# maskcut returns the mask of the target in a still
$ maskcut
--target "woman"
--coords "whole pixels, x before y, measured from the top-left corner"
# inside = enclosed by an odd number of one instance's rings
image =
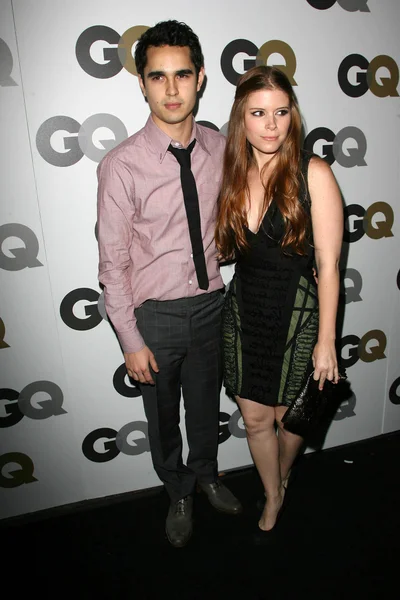
[[[313,370],[321,390],[326,379],[337,384],[339,377],[335,346],[336,317],[339,288],[339,261],[343,229],[343,208],[339,190],[329,165],[319,157],[301,150],[301,117],[292,86],[284,73],[272,66],[253,67],[239,79],[230,117],[224,163],[224,171],[216,233],[217,246],[222,259],[236,259],[235,273],[225,300],[223,320],[225,386],[229,394],[235,396],[244,420],[250,450],[264,487],[267,500],[258,525],[261,530],[269,531],[274,527],[282,504],[291,467],[304,440],[284,429],[281,420],[287,408],[298,394],[308,374]],[[314,258],[317,270],[318,286],[313,274]]]

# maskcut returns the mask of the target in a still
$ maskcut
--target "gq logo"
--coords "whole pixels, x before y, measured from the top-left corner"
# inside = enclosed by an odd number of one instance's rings
[[[356,397],[353,393],[341,403],[332,419],[335,421],[339,421],[356,416],[355,408],[357,401]]]
[[[219,439],[218,443],[221,444],[223,443],[232,436],[239,438],[246,438],[246,432],[244,426],[239,425],[239,422],[243,423],[242,417],[240,411],[236,410],[232,415],[224,412],[220,412],[219,415],[220,426],[219,427]]]
[[[0,226],[0,268],[10,271],[18,271],[27,268],[31,268],[43,266],[37,258],[39,250],[39,243],[37,237],[31,229],[24,225],[17,223],[9,223]],[[16,247],[7,249],[9,254],[5,253],[3,248],[4,242],[11,238],[17,238],[23,242],[23,247]]]
[[[125,363],[122,363],[114,373],[113,382],[114,389],[122,396],[131,398],[136,397],[140,397],[141,395],[140,387],[140,384],[132,379],[128,376]]]
[[[341,271],[341,295],[344,296],[345,304],[362,301],[361,292],[363,284],[362,276],[359,271],[353,268],[349,268]],[[353,285],[346,285],[346,281],[350,281]]]
[[[61,390],[55,383],[48,381],[39,381],[29,384],[19,393],[15,390],[8,388],[0,389],[0,400],[5,400],[6,402],[3,413],[0,417],[0,428],[10,427],[16,424],[22,420],[24,416],[37,420],[42,420],[54,416],[66,414],[66,411],[62,408],[63,400],[63,394]],[[36,402],[37,406],[32,403],[33,396],[38,393],[43,393],[49,396],[49,398]]]
[[[25,454],[16,452],[11,452],[0,456],[0,487],[9,489],[17,487],[25,483],[26,484],[38,481],[33,475],[34,469],[34,465],[30,457]],[[12,464],[17,464],[20,468],[20,469],[8,471],[8,477],[5,473],[5,467]]]
[[[348,335],[342,338],[340,347],[341,349],[341,355],[343,362],[343,367],[348,368],[354,365],[360,359],[364,362],[369,363],[378,360],[386,358],[385,352],[387,341],[385,334],[379,330],[371,330],[364,335],[361,339],[355,335]],[[348,347],[347,356],[343,356],[345,347]]]
[[[319,10],[325,10],[330,8],[337,2],[345,10],[349,12],[354,12],[358,11],[363,12],[370,12],[368,5],[367,7],[368,0],[307,0],[308,3],[313,7]]]
[[[78,288],[68,293],[61,302],[60,309],[60,315],[64,323],[71,328],[80,331],[84,331],[89,330],[97,326],[103,319],[108,321],[104,303],[104,293],[100,294],[96,291],[90,288]]]
[[[68,167],[77,163],[84,155],[95,162],[100,162],[106,153],[129,136],[124,124],[116,116],[105,113],[100,113],[88,117],[82,125],[71,117],[60,115],[49,118],[39,127],[36,137],[36,145],[39,153],[46,162],[57,167]],[[104,128],[110,130],[114,136],[111,140],[108,132],[105,139],[100,135],[95,135],[102,138],[94,142],[94,134]],[[65,137],[65,133],[70,134]]]
[[[4,40],[0,38],[0,87],[6,87],[15,86],[18,84],[12,79],[11,75],[13,68],[13,57],[11,51],[9,47]]]
[[[392,403],[396,405],[400,405],[400,377],[398,377],[392,384],[389,391],[389,398]]]
[[[296,69],[297,63],[295,54],[293,50],[287,43],[280,40],[271,40],[265,43],[259,48],[251,41],[244,39],[237,39],[230,42],[224,49],[221,56],[221,69],[224,76],[232,85],[236,85],[240,75],[255,66],[267,65],[269,57],[273,54],[280,54],[284,59],[284,64],[278,64],[274,65],[284,72],[289,79],[292,85],[297,85],[294,76]],[[235,64],[238,62],[237,57],[242,54],[246,55],[250,58],[244,59],[240,59],[240,66],[236,65],[241,71],[236,71]]]
[[[62,301],[60,307],[60,315],[64,323],[72,329],[79,331],[86,331],[95,328],[103,320],[108,321],[108,317],[105,309],[103,292],[100,294],[96,291],[90,288],[79,288],[66,295]],[[141,392],[136,386],[127,374],[124,362],[116,371],[113,377],[113,384],[116,391],[121,395],[128,397],[137,397],[141,396]]]
[[[376,97],[395,97],[399,96],[397,89],[399,81],[399,69],[397,64],[391,56],[384,55],[380,55],[376,57],[370,62],[363,56],[359,54],[351,54],[345,58],[339,66],[338,75],[338,82],[343,92],[349,96],[355,98],[360,97],[366,93],[369,89]],[[376,75],[379,68],[386,68],[390,76],[380,78],[380,83],[378,83]],[[349,70],[356,66],[358,69],[355,79],[356,83],[349,82]]]
[[[116,75],[124,68],[132,74],[136,76],[138,75],[132,53],[132,48],[139,38],[148,28],[147,26],[134,26],[127,30],[120,36],[114,29],[104,26],[92,26],[84,31],[78,38],[75,49],[77,61],[83,70],[92,77],[103,79],[111,78]],[[102,50],[102,56],[98,62],[94,59],[93,46],[101,42],[104,42],[115,47],[104,47]]]
[[[5,331],[5,326],[3,321],[0,317],[0,349],[9,348],[9,346],[4,339],[6,330]]]
[[[121,453],[131,456],[135,456],[150,451],[148,436],[148,427],[147,422],[139,421],[129,423],[123,426],[118,432],[110,428],[101,428],[93,431],[87,435],[82,444],[82,449],[84,456],[93,462],[100,463],[111,461]],[[142,437],[131,439],[131,434],[138,431],[145,435]]]
[[[394,213],[392,207],[388,204],[384,202],[375,202],[366,210],[362,206],[355,204],[346,206],[344,210],[345,220],[344,235],[343,240],[348,243],[353,243],[358,241],[366,234],[369,238],[377,240],[386,237],[393,237],[392,229],[394,222]],[[377,220],[375,215],[382,215]]]
[[[340,130],[336,135],[329,129],[324,127],[320,127],[313,130],[306,136],[304,143],[305,149],[311,152],[315,152],[314,148],[316,143],[320,141],[327,142],[329,144],[323,144],[321,153],[317,152],[331,165],[336,161],[342,166],[346,168],[351,168],[357,166],[366,166],[365,156],[367,149],[367,142],[364,134],[359,128],[352,126],[347,126]],[[354,140],[356,145],[348,148],[345,153],[344,146],[348,139]]]

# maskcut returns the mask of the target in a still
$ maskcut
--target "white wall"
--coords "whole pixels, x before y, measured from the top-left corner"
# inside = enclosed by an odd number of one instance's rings
[[[145,3],[117,0],[111,4],[103,0],[3,0],[0,6],[0,162],[0,428],[0,519],[77,501],[160,485],[152,468],[140,392],[124,377],[122,356],[114,334],[105,318],[103,300],[97,280],[96,205],[96,165],[106,151],[143,126],[148,113],[130,64],[123,68],[116,48],[123,33],[135,26],[151,26],[161,20],[173,18],[187,22],[200,37],[206,62],[207,83],[196,119],[224,128],[234,96],[231,70],[242,73],[259,50],[259,61],[288,66],[293,74],[309,140],[315,135],[314,151],[321,155],[332,153],[332,166],[350,214],[346,224],[352,241],[344,244],[346,299],[342,351],[354,394],[337,412],[324,444],[328,448],[400,429],[400,309],[399,148],[398,68],[400,44],[398,34],[400,4],[394,0],[383,3],[376,0],[266,0],[191,3],[175,0],[173,11],[161,0]],[[220,471],[251,464],[242,422],[234,404],[222,393],[219,463]],[[362,57],[348,71],[348,94],[340,86],[337,74],[342,61],[354,53]],[[128,49],[141,30],[124,35]],[[95,33],[89,53],[84,43],[93,27]],[[224,282],[230,281],[232,270],[224,267]],[[323,142],[319,127],[332,131]],[[369,62],[370,85],[363,83]],[[355,89],[358,97],[348,96]]]

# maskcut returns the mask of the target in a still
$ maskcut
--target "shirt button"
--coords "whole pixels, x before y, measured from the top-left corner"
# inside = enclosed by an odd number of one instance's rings
[[[190,257],[193,258],[193,254],[191,252]]]
[[[192,280],[189,280],[189,284],[191,285],[193,283]]]

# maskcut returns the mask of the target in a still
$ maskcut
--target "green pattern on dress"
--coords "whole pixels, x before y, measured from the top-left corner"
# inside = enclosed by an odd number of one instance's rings
[[[278,404],[289,406],[299,392],[308,373],[312,352],[317,340],[319,320],[318,302],[317,291],[314,285],[301,275],[299,282],[290,322],[283,361],[278,399]]]
[[[222,312],[222,329],[224,362],[224,384],[228,392],[234,395],[240,393],[242,382],[242,350],[240,333],[241,329],[241,325],[238,305],[236,297],[236,282],[234,278],[226,295]]]

